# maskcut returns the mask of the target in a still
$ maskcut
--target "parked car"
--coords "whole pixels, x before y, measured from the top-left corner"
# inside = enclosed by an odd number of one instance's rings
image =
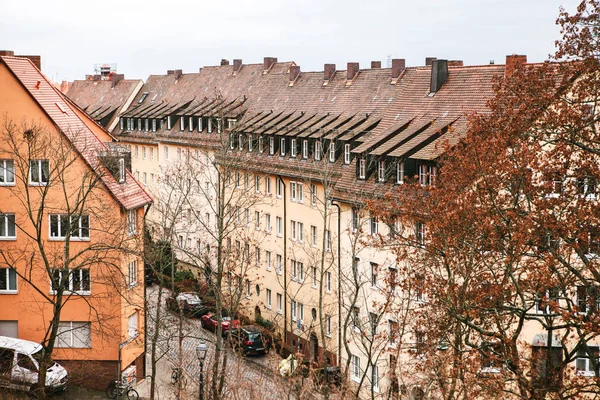
[[[167,299],[167,304],[170,309],[175,312],[178,312],[180,307],[182,309],[184,314],[189,316],[196,317],[200,317],[206,314],[211,311],[211,308],[202,304],[200,297],[196,293],[190,292],[184,292],[178,294],[175,298],[171,297]]]
[[[201,324],[203,328],[216,332],[218,325],[217,317],[213,312],[205,314],[201,318]],[[230,316],[223,315],[221,319],[222,332],[224,336],[230,327],[239,327],[239,320],[235,319],[234,321]]]
[[[271,340],[268,336],[264,335],[261,329],[257,326],[252,325],[249,325],[238,328],[231,328],[229,339],[234,348],[239,348],[244,355],[255,354],[268,354],[272,344]]]
[[[39,361],[42,355],[42,346],[38,343],[10,337],[0,336],[0,387],[28,391],[34,388],[38,381],[39,365]],[[47,370],[45,386],[48,392],[53,392],[65,390],[68,380],[68,373],[63,367],[54,362]]]

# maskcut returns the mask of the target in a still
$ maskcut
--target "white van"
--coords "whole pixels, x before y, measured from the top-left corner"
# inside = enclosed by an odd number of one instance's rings
[[[42,353],[42,346],[37,343],[25,340],[10,337],[0,336],[0,387],[5,387],[13,389],[29,391],[37,384],[38,380],[39,363]],[[46,389],[49,391],[59,391],[65,389],[68,379],[68,373],[63,367],[56,363],[55,363],[47,370],[46,379]]]

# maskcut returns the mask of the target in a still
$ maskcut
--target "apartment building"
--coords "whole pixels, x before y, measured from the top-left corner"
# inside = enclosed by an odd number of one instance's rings
[[[374,61],[369,69],[360,69],[358,63],[350,63],[341,71],[333,64],[324,64],[324,72],[304,72],[293,62],[281,63],[267,56],[262,64],[224,63],[220,66],[201,68],[198,73],[184,74],[179,70],[168,71],[167,75],[150,77],[112,132],[132,149],[133,171],[144,182],[159,199],[166,188],[160,178],[170,176],[167,171],[192,163],[196,169],[198,199],[190,201],[168,233],[182,260],[195,269],[209,268],[215,242],[210,226],[218,220],[213,202],[217,197],[215,181],[225,182],[226,192],[244,199],[231,213],[234,222],[228,239],[240,266],[234,283],[242,293],[242,311],[249,317],[261,316],[272,321],[287,344],[313,361],[350,366],[349,379],[352,385],[360,385],[363,397],[389,398],[405,390],[418,398],[420,387],[409,387],[421,361],[416,352],[423,340],[420,332],[403,330],[403,318],[427,304],[418,287],[400,291],[396,286],[403,269],[393,252],[380,247],[381,237],[407,236],[418,242],[427,240],[426,219],[384,220],[368,213],[366,203],[415,180],[423,186],[434,185],[437,174],[436,158],[467,133],[467,114],[487,112],[486,102],[493,97],[494,81],[527,60],[522,56],[507,56],[506,65],[464,66],[462,62],[426,58],[424,66],[407,67],[404,59],[394,59],[389,69]],[[532,323],[526,341],[540,340],[540,327]],[[150,220],[160,229],[164,213],[150,214]],[[223,288],[231,290],[231,277]]]
[[[29,58],[13,57],[13,52],[2,52],[0,59],[0,82],[3,89],[0,95],[1,142],[0,217],[2,224],[0,239],[0,334],[38,342],[54,349],[51,356],[69,371],[71,383],[102,390],[117,377],[118,369],[131,379],[144,377],[144,281],[141,238],[144,226],[144,213],[153,200],[127,169],[129,158],[112,136],[53,86]],[[57,337],[53,343],[49,343],[51,328],[57,326]],[[61,309],[59,319],[54,311],[57,307]]]

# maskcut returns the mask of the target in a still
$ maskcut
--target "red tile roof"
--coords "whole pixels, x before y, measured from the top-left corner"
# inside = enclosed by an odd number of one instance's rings
[[[131,173],[127,172],[126,182],[120,185],[104,166],[99,162],[98,153],[108,150],[108,146],[95,135],[90,126],[94,121],[80,118],[72,105],[46,78],[34,65],[29,59],[5,56],[1,56],[0,59],[9,69],[53,122],[66,136],[74,145],[91,168],[99,172],[102,181],[109,191],[122,207],[128,210],[140,207],[152,202],[152,198],[134,178]]]

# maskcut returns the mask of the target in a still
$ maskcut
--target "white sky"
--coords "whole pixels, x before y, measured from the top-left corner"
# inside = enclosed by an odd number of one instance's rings
[[[580,0],[344,0],[266,0],[256,1],[230,0],[161,0],[119,0],[111,2],[94,2],[71,0],[41,0],[15,1],[1,0],[0,49],[13,51],[17,54],[41,54],[43,72],[55,81],[81,79],[87,74],[92,74],[94,63],[117,63],[118,71],[127,77],[145,79],[151,74],[165,74],[167,69],[181,69],[185,72],[197,72],[199,67],[206,65],[218,65],[222,58],[241,58],[244,63],[262,63],[264,56],[277,57],[279,61],[295,61],[303,71],[323,71],[323,63],[336,63],[339,70],[346,69],[346,62],[359,61],[361,68],[369,68],[371,60],[380,60],[385,68],[388,56],[407,59],[407,66],[423,65],[426,56],[464,60],[466,65],[488,64],[491,59],[502,65],[507,54],[526,54],[531,62],[544,61],[554,50],[554,42],[561,35],[555,23],[561,4],[572,14]]]

